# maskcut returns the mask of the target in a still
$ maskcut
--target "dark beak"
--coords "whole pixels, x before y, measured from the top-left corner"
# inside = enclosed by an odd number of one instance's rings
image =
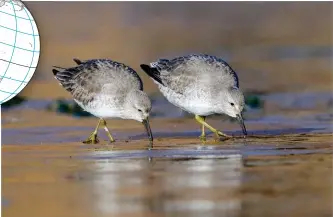
[[[241,126],[244,136],[244,138],[247,134],[246,127],[245,127],[243,118],[241,114],[239,114],[238,116],[237,114],[237,118],[239,122],[239,123]]]
[[[147,132],[148,137],[150,142],[149,147],[149,149],[151,149],[153,145],[153,138],[149,122],[149,121],[148,117],[146,120],[145,118],[142,122],[145,127],[145,128]]]

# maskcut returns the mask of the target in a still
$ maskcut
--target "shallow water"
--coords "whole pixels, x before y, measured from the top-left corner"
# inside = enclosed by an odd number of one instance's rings
[[[170,158],[171,161],[178,158],[189,159],[216,159],[223,158],[223,159],[235,156],[242,157],[265,156],[277,156],[311,154],[328,154],[333,152],[330,150],[328,145],[321,148],[316,148],[312,145],[304,144],[297,146],[296,145],[292,147],[283,145],[266,145],[268,144],[247,146],[242,143],[230,146],[229,145],[227,150],[223,147],[209,146],[200,144],[196,145],[192,145],[192,148],[187,148],[180,144],[179,147],[174,149],[170,148],[166,150],[154,150],[132,151],[116,151],[111,149],[107,150],[100,150],[96,149],[93,155],[83,156],[83,159],[92,159],[96,160],[113,159],[120,159],[145,158],[149,159],[158,158]]]
[[[155,140],[153,150],[147,150],[148,141],[140,123],[121,120],[110,120],[109,125],[117,143],[109,144],[103,130],[98,131],[102,144],[86,145],[79,142],[89,135],[98,120],[91,117],[80,118],[44,110],[50,101],[39,100],[27,102],[2,112],[2,181],[3,185],[2,204],[4,216],[24,216],[28,217],[45,216],[51,217],[128,216],[160,217],[165,216],[224,216],[228,217],[239,216],[302,216],[331,216],[332,193],[332,126],[331,95],[326,93],[286,94],[263,94],[264,107],[260,109],[250,109],[245,114],[249,136],[244,139],[237,123],[221,117],[210,117],[208,122],[235,138],[215,143],[212,133],[207,132],[208,139],[205,145],[199,142],[199,127],[192,118],[158,96],[152,103],[159,112],[154,113],[151,123]]]
[[[288,145],[284,146],[250,145],[246,147],[240,144],[231,146],[215,146],[187,145],[174,149],[148,151],[132,150],[112,151],[110,145],[92,148],[87,146],[66,144],[56,148],[52,145],[22,146],[11,146],[3,148],[3,200],[3,212],[5,216],[34,216],[42,214],[46,216],[201,216],[282,216],[286,215],[299,216],[328,216],[330,212],[331,196],[331,163],[331,154],[312,154],[316,153],[331,153],[328,143],[319,148],[314,145]]]

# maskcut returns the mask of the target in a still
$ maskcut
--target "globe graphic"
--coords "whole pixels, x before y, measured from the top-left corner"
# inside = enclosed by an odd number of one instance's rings
[[[40,41],[37,26],[32,16],[23,3],[17,0],[12,1],[10,0],[0,0],[0,104],[1,104],[9,100],[21,92],[31,79],[36,69],[39,58],[40,50]]]

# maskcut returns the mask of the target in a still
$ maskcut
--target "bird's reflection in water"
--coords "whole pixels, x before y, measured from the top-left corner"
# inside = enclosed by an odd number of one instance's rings
[[[182,159],[178,158],[173,159],[169,158],[118,159],[98,160],[96,162],[95,174],[93,180],[93,190],[96,197],[95,202],[96,211],[102,215],[115,214],[120,216],[128,214],[136,214],[139,216],[147,216],[151,214],[155,216],[203,216],[207,217],[214,216],[226,216],[231,217],[240,215],[241,202],[235,195],[241,183],[241,172],[242,160],[240,155],[232,155],[227,158],[221,159],[215,157],[209,158],[186,158]]]

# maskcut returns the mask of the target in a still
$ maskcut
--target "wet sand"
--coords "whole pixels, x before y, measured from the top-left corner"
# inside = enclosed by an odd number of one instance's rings
[[[204,215],[219,216],[330,216],[332,200],[332,134],[322,134],[320,135],[294,135],[267,138],[250,138],[246,146],[240,139],[213,145],[199,145],[196,138],[163,139],[156,142],[157,146],[150,152],[145,150],[147,142],[140,140],[118,143],[114,148],[110,145],[84,145],[78,142],[21,146],[8,144],[2,146],[2,182],[3,216],[65,216],[200,216]],[[300,154],[305,150],[310,152],[307,154]],[[318,149],[321,153],[313,154]],[[165,153],[158,156],[158,152]]]
[[[248,216],[330,216],[332,200],[332,134],[328,124],[323,128],[301,127],[296,123],[283,122],[278,124],[268,124],[264,122],[246,122],[250,135],[244,140],[240,135],[238,123],[223,122],[217,118],[208,119],[210,124],[235,135],[233,139],[216,142],[210,132],[206,144],[199,143],[199,127],[192,118],[152,118],[151,123],[155,139],[153,151],[147,151],[148,142],[142,125],[134,121],[118,120],[109,120],[109,126],[118,142],[109,144],[103,130],[98,131],[102,142],[93,146],[80,143],[88,135],[97,122],[96,118],[77,118],[52,112],[29,109],[5,111],[2,116],[3,135],[2,156],[2,212],[4,216],[48,216],[52,217],[117,216]]]

